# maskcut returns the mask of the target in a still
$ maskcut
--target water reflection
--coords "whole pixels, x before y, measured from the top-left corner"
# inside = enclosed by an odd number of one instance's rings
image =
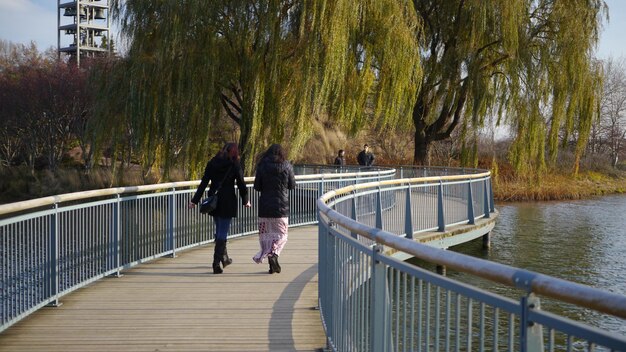
[[[479,241],[458,246],[450,249],[466,254],[564,279],[621,294],[626,296],[626,195],[616,195],[586,200],[559,202],[517,203],[497,204],[500,214],[496,226],[492,233],[490,250],[483,250]],[[579,309],[570,305],[542,299],[542,308],[615,332],[626,333],[626,321]],[[448,276],[488,289],[509,297],[517,299],[522,293],[514,289],[497,285],[461,274],[449,271]]]

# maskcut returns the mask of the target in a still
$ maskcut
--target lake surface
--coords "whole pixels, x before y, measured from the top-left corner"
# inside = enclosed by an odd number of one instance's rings
[[[551,202],[513,203],[495,204],[500,214],[491,236],[491,249],[483,250],[479,240],[450,249],[477,257],[529,270],[621,294],[626,296],[626,195],[614,195],[585,200]],[[540,296],[543,308],[607,330],[626,334],[626,321],[585,310],[564,303],[552,302]],[[480,286],[515,299],[520,297],[520,291],[473,278],[463,274],[448,271],[448,276]]]

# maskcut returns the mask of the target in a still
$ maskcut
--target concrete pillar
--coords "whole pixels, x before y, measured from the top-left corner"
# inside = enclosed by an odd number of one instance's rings
[[[482,235],[482,245],[483,249],[489,249],[490,247],[490,233],[489,233]]]

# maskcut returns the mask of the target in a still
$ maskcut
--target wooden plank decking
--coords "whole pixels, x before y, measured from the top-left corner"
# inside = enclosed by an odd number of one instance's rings
[[[213,250],[211,245],[179,253],[176,258],[162,258],[123,272],[123,277],[103,279],[61,298],[62,306],[55,308],[43,308],[0,334],[0,351],[275,351],[311,351],[325,347],[325,337],[318,311],[313,309],[317,304],[317,227],[302,227],[290,229],[288,242],[280,259],[283,273],[270,275],[267,264],[257,265],[251,259],[258,249],[257,236],[230,240],[228,244],[229,253],[235,262],[220,275],[213,275],[210,266]]]

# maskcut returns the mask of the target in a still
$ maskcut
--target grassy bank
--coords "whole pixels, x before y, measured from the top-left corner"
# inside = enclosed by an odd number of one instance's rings
[[[545,175],[539,180],[528,180],[517,178],[496,178],[493,185],[494,191],[494,197],[496,201],[535,201],[558,200],[578,199],[607,194],[626,193],[626,172],[614,172],[607,174],[589,171],[581,173],[577,176],[558,174],[549,174]]]

